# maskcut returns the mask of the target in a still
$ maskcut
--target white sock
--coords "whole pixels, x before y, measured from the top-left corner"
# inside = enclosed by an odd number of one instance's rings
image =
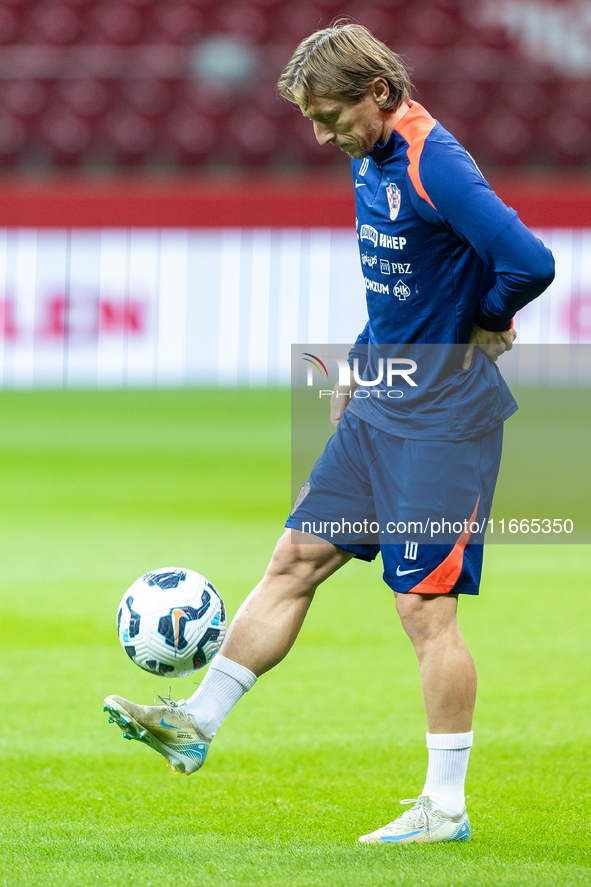
[[[196,691],[187,701],[185,705],[186,710],[194,716],[202,731],[207,735],[213,737],[229,712],[245,693],[252,688],[257,679],[253,672],[241,665],[217,653],[213,659],[205,677]]]
[[[447,734],[427,734],[428,760],[428,770],[425,784],[422,794],[430,796],[433,806],[453,815],[457,815],[463,811],[465,804],[464,787],[470,751],[473,741],[473,731],[467,733]]]

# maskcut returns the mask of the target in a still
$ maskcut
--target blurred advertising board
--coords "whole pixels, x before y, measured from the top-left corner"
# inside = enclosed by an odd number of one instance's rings
[[[294,342],[353,342],[366,321],[364,283],[354,227],[354,210],[350,185],[276,188],[253,182],[159,190],[130,185],[107,190],[68,186],[53,189],[0,187],[0,323],[0,386],[5,387],[70,386],[289,385],[291,347]],[[521,192],[515,188],[501,195],[514,205],[556,255],[556,281],[542,297],[524,309],[516,320],[520,344],[582,344],[591,342],[591,229],[581,223],[590,218],[591,199],[574,191]]]

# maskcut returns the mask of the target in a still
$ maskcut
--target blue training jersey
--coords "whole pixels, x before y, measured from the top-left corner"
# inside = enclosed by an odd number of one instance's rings
[[[379,355],[394,354],[413,358],[412,350],[384,351],[366,346],[397,344],[423,346],[440,345],[455,346],[468,344],[473,324],[490,331],[507,331],[516,312],[546,289],[555,275],[552,254],[521,222],[516,213],[496,196],[465,149],[418,103],[412,102],[385,145],[376,146],[369,157],[352,161],[356,203],[356,223],[369,319],[351,354],[351,363],[356,356],[363,379],[379,379]],[[463,439],[488,433],[518,408],[496,366],[476,347],[470,372],[461,372],[461,358],[466,348],[445,349],[421,349],[412,387],[401,385],[401,399],[387,398],[386,377],[374,386],[358,389],[348,408],[364,420],[398,436],[425,439]]]

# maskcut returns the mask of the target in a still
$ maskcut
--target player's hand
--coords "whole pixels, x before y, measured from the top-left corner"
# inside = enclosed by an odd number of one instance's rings
[[[336,428],[341,420],[344,411],[350,402],[351,396],[357,385],[353,383],[348,387],[336,385],[331,396],[330,405],[330,420],[332,425]]]
[[[484,330],[477,325],[473,325],[468,347],[464,356],[463,365],[464,370],[469,369],[472,363],[474,349],[476,346],[480,347],[491,361],[496,361],[500,355],[507,351],[511,350],[514,341],[516,337],[516,332],[513,327],[505,331],[497,332],[488,331]]]

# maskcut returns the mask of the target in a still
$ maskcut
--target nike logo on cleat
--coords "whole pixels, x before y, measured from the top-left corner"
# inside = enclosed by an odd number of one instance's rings
[[[398,565],[396,573],[396,575],[400,577],[401,576],[405,575],[419,571],[421,571],[425,568],[416,568],[414,569],[401,571],[400,569],[400,565]]]
[[[415,836],[422,833],[428,832],[430,830],[428,828],[425,828],[404,834],[392,836],[382,836],[380,841],[387,843],[393,842],[397,842],[407,838]]]
[[[178,729],[173,725],[167,724],[164,719],[163,717],[160,722],[161,726],[173,729]]]

